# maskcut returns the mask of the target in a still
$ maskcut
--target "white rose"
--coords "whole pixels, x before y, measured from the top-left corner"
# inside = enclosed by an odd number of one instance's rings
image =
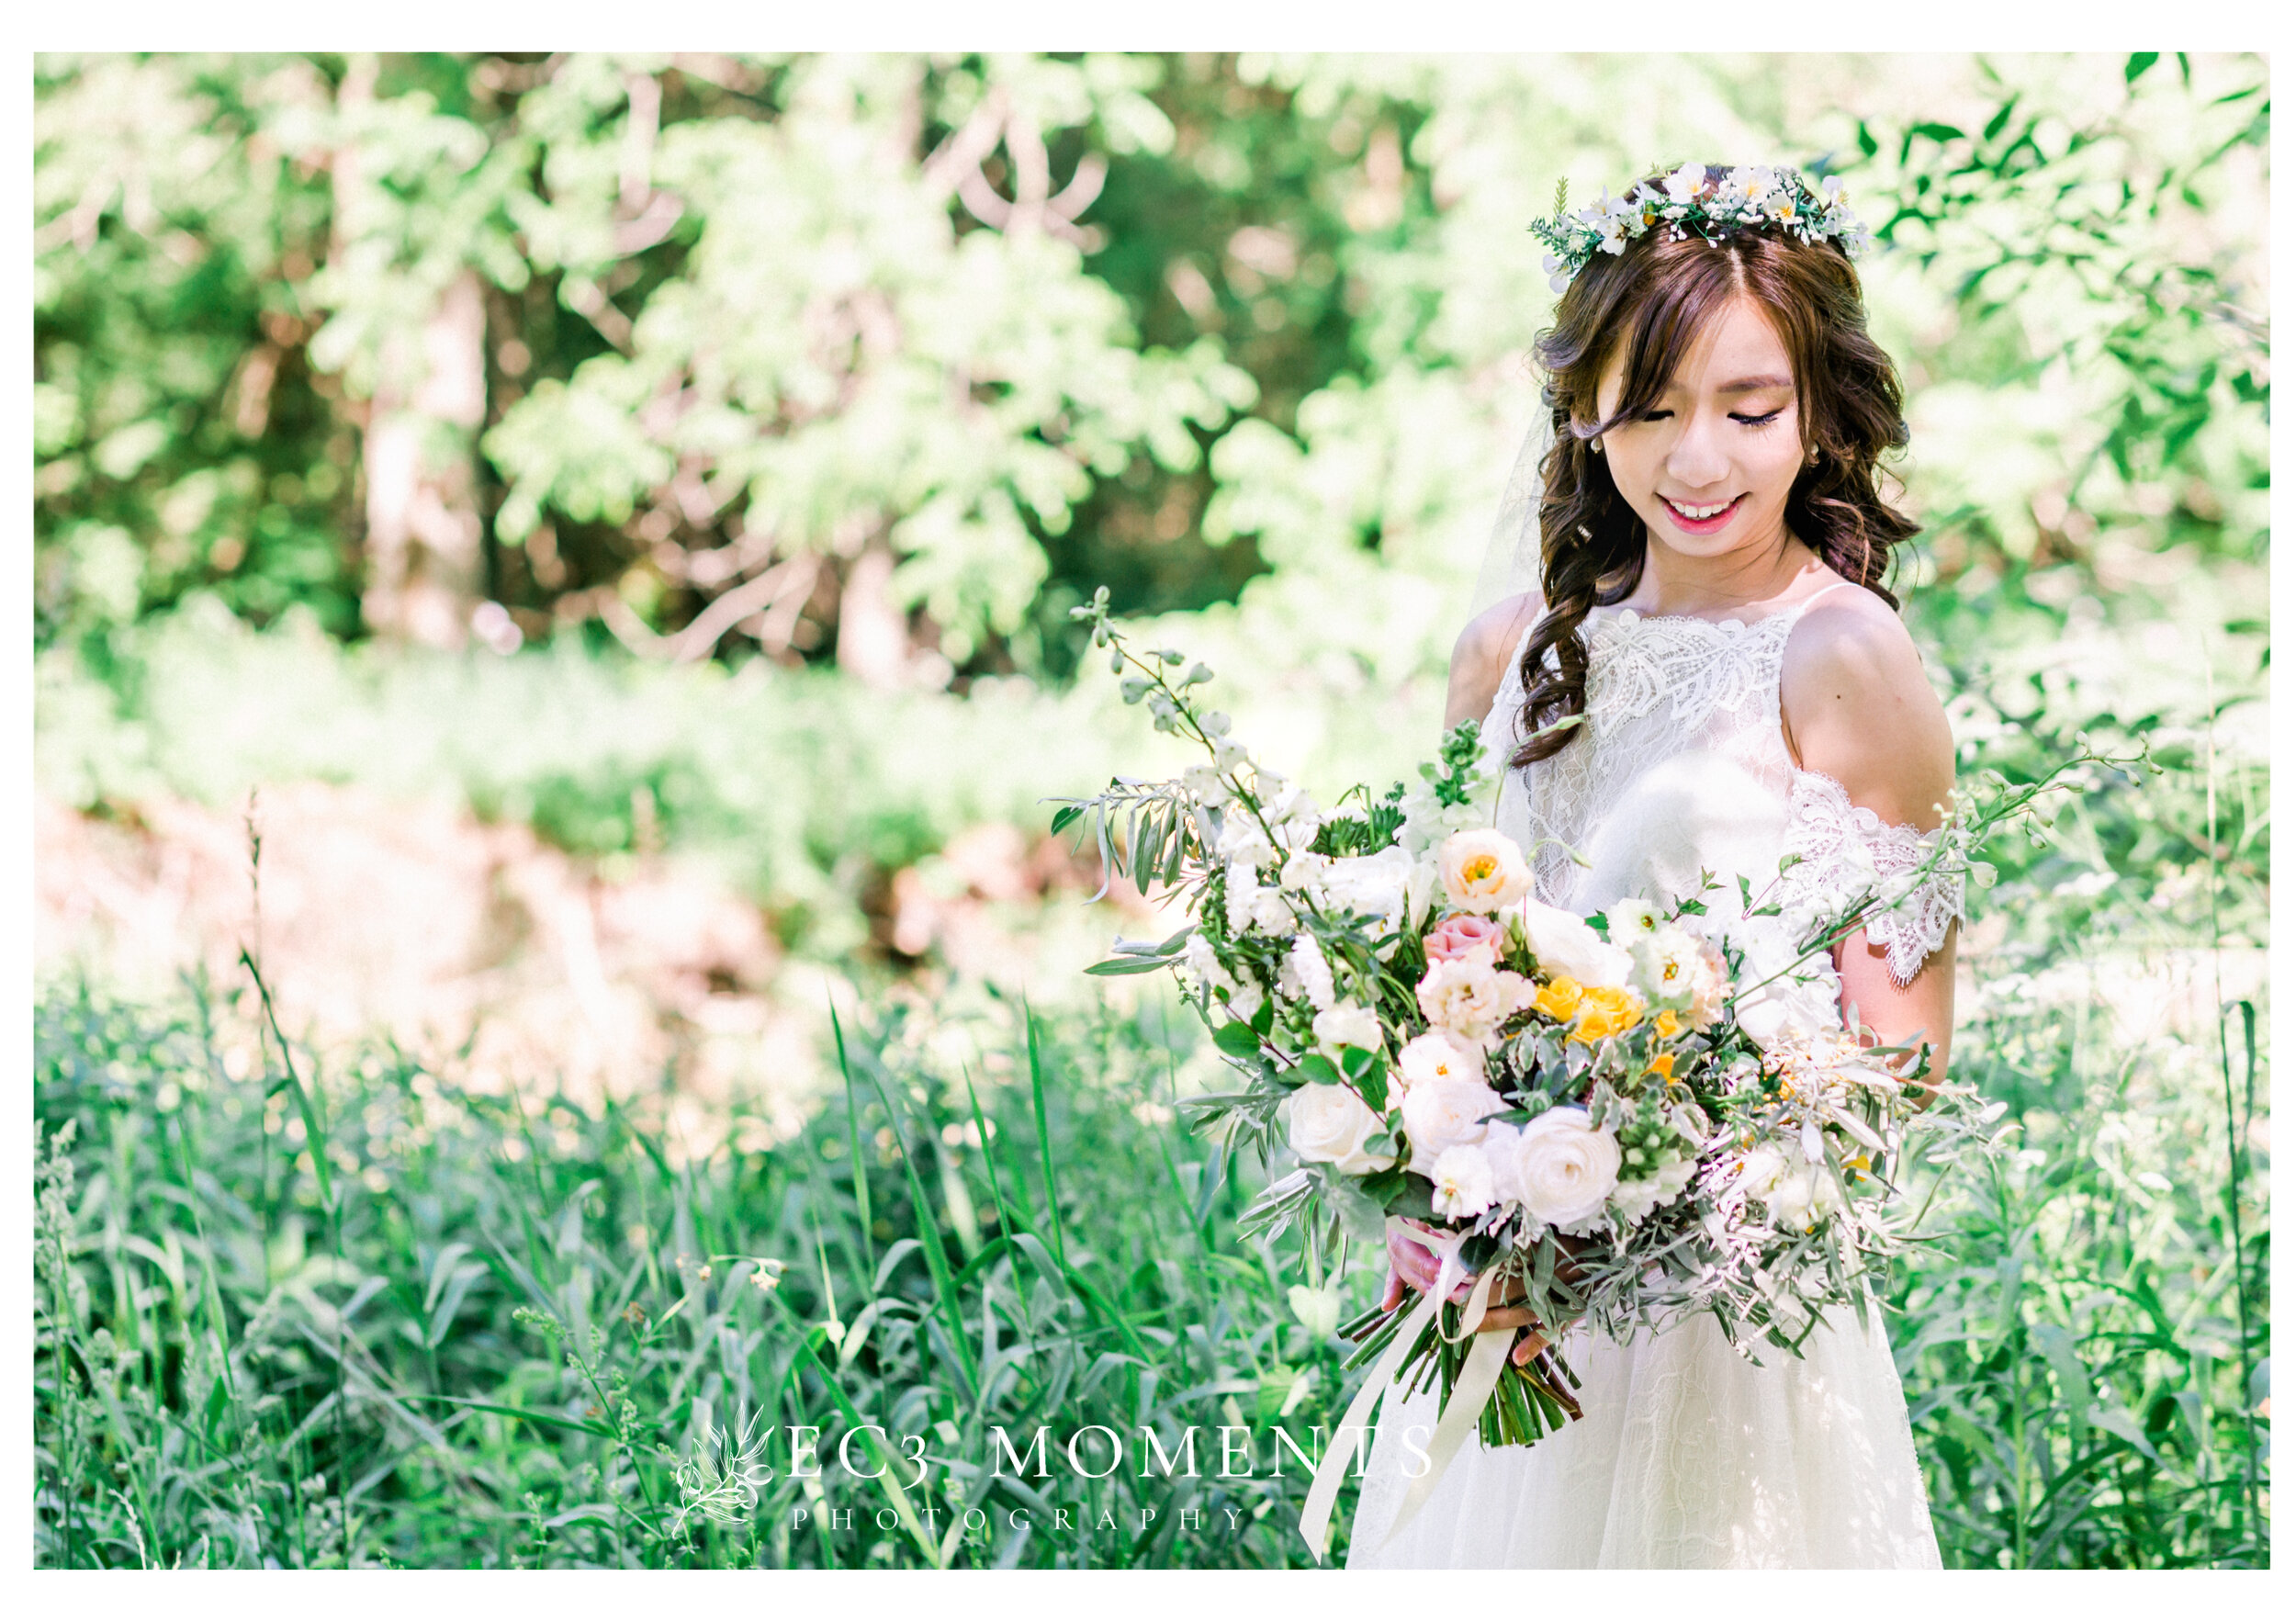
[[[1394,1157],[1371,1154],[1364,1144],[1384,1129],[1384,1122],[1350,1089],[1342,1086],[1311,1083],[1292,1093],[1280,1107],[1285,1118],[1287,1139],[1295,1154],[1303,1161],[1331,1164],[1343,1174],[1362,1175],[1393,1166]]]
[[[1536,989],[1525,977],[1469,958],[1435,962],[1417,987],[1417,999],[1429,1021],[1478,1046],[1491,1040],[1498,1024],[1529,1006]]]
[[[1548,1109],[1520,1128],[1503,1162],[1507,1195],[1522,1204],[1535,1221],[1562,1229],[1583,1224],[1599,1214],[1615,1188],[1622,1157],[1614,1134],[1593,1127],[1585,1109],[1566,1105]]]
[[[1470,1218],[1488,1209],[1497,1199],[1493,1169],[1483,1153],[1476,1146],[1462,1144],[1447,1149],[1435,1159],[1428,1175],[1435,1185],[1431,1201],[1435,1213],[1448,1218]]]
[[[1412,863],[1409,855],[1397,846],[1372,854],[1330,860],[1323,868],[1319,880],[1321,891],[1331,906],[1375,916],[1386,929],[1395,927],[1404,913]]]
[[[1444,840],[1437,852],[1444,888],[1452,905],[1461,909],[1489,914],[1503,910],[1527,896],[1532,886],[1532,874],[1520,849],[1513,839],[1491,827],[1456,833]]]
[[[1628,983],[1634,962],[1629,952],[1603,940],[1584,919],[1564,910],[1525,897],[1518,910],[1527,945],[1541,968],[1550,974],[1562,974],[1586,987],[1624,988]]]
[[[1436,1158],[1449,1148],[1483,1142],[1487,1130],[1485,1118],[1506,1110],[1505,1101],[1480,1079],[1436,1079],[1406,1087],[1401,1107],[1404,1129],[1411,1141],[1411,1170],[1430,1175]]]
[[[1340,1047],[1354,1047],[1376,1053],[1383,1049],[1384,1030],[1375,1013],[1355,1003],[1339,1003],[1317,1014],[1311,1023],[1314,1035],[1329,1055],[1335,1057]]]
[[[1441,1030],[1432,1030],[1408,1041],[1399,1053],[1398,1064],[1406,1087],[1446,1080],[1481,1081],[1486,1072],[1481,1052]]]

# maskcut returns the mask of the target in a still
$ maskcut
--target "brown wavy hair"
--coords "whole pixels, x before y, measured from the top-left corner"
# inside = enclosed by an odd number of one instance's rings
[[[1806,463],[1784,504],[1785,528],[1837,572],[1897,606],[1883,580],[1892,549],[1919,527],[1883,499],[1881,456],[1908,444],[1901,383],[1892,360],[1867,332],[1860,282],[1851,259],[1831,239],[1807,243],[1766,228],[1742,228],[1715,242],[1654,229],[1615,255],[1597,253],[1569,286],[1534,351],[1555,440],[1541,467],[1542,615],[1522,655],[1524,742],[1513,763],[1525,766],[1564,749],[1581,728],[1543,729],[1584,712],[1588,654],[1579,628],[1593,607],[1618,602],[1638,586],[1646,556],[1647,526],[1615,488],[1604,458],[1588,449],[1586,441],[1652,410],[1705,324],[1736,296],[1750,297],[1772,320],[1791,359]],[[1621,343],[1626,355],[1618,410],[1597,421],[1597,382]],[[1706,174],[1717,182],[1728,170],[1709,164]]]

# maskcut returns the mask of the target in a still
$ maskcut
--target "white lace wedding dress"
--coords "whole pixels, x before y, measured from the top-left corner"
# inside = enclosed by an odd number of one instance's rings
[[[1419,1457],[1403,1444],[1407,1425],[1423,1448],[1438,1417],[1434,1390],[1384,1404],[1365,1470],[1347,1562],[1350,1568],[1913,1568],[1940,1564],[1900,1383],[1876,1312],[1815,1331],[1801,1359],[1772,1349],[1757,1368],[1733,1349],[1709,1316],[1623,1345],[1581,1329],[1565,1334],[1561,1348],[1580,1378],[1583,1417],[1529,1447],[1464,1445],[1415,1516],[1389,1542],[1388,1532]],[[1625,895],[1694,893],[1703,866],[1725,880],[1705,896],[1718,920],[1738,911],[1737,872],[1761,887],[1788,849],[1806,857],[1793,872],[1805,897],[1854,883],[1862,855],[1885,875],[1919,859],[1919,835],[1851,805],[1837,782],[1794,766],[1782,737],[1777,680],[1786,644],[1808,601],[1751,622],[1716,622],[1598,609],[1584,623],[1590,665],[1582,734],[1556,756],[1504,776],[1496,824],[1534,854],[1539,898],[1586,914]],[[1961,908],[1958,885],[1936,884],[1869,932],[1900,983],[1911,977]],[[1526,630],[1484,726],[1484,745],[1512,753],[1524,693],[1517,670]]]

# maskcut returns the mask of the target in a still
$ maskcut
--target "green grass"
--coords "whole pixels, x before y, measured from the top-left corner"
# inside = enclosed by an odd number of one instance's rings
[[[391,1045],[326,1055],[283,1044],[248,976],[152,1007],[55,985],[36,1000],[35,1560],[43,1565],[1299,1565],[1300,1465],[1275,1476],[1271,1423],[1303,1440],[1344,1409],[1343,1346],[1297,1323],[1285,1297],[1300,1266],[1237,1243],[1232,1222],[1262,1174],[1175,1125],[1170,1107],[1212,1064],[1191,1018],[1097,1006],[1023,1011],[961,985],[929,1012],[900,985],[838,1010],[843,1079],[787,1141],[737,1107],[705,1144],[676,1138],[658,1095],[588,1108],[539,1081],[517,1096],[474,1093]],[[2261,1565],[2268,1559],[2269,1168],[2248,1130],[2268,1091],[2269,1020],[2212,961],[2251,962],[2268,935],[2261,637],[2228,638],[2212,668],[2121,643],[2013,647],[1952,673],[1964,776],[1986,765],[2029,779],[2088,735],[2110,753],[2145,738],[2165,775],[2095,785],[2063,804],[2046,846],[1988,850],[2001,879],[1975,908],[1988,946],[1975,1003],[1959,1008],[1953,1064],[2016,1116],[2018,1151],[1982,1183],[1938,1189],[1926,1223],[1940,1242],[1891,1281],[1892,1331],[1947,1563],[1973,1567]],[[2124,1033],[2126,986],[2090,970],[2179,959],[2199,965],[2199,1024]],[[840,1471],[838,1445],[859,1419],[920,1440],[929,1477],[903,1493]],[[1094,1424],[1128,1438],[1126,1465],[1097,1480],[1073,1473],[1061,1447]],[[1140,1478],[1142,1424],[1168,1450],[1198,1425],[1199,1478]],[[1051,1437],[1048,1473],[993,1472],[989,1434]],[[1251,1476],[1220,1477],[1218,1425],[1257,1426]],[[792,1478],[790,1425],[819,1425],[820,1478]],[[1345,1287],[1352,1308],[1377,1289],[1376,1258],[1358,1255]],[[1106,1442],[1086,1435],[1079,1460],[1100,1469]],[[872,1431],[850,1458],[879,1468]]]
[[[60,990],[38,1005],[37,1561],[47,1566],[1287,1566],[1305,1562],[1295,1524],[1306,1472],[1259,1430],[1249,1477],[1218,1478],[1219,1424],[1331,1425],[1348,1390],[1338,1341],[1311,1338],[1285,1305],[1295,1272],[1236,1244],[1231,1222],[1256,1176],[1177,1131],[1166,1113],[1196,1039],[1158,1003],[1034,1017],[989,998],[970,1013],[842,1020],[846,1083],[789,1142],[689,1154],[647,1124],[650,1098],[593,1110],[546,1092],[478,1096],[381,1046],[330,1068],[298,1048],[292,1074],[253,995],[189,996],[174,1014]],[[2029,1147],[1991,1183],[1948,1194],[1932,1221],[1953,1236],[1893,1289],[1893,1329],[1949,1564],[2257,1565],[2266,1553],[2248,1503],[2249,1425],[2221,1187],[2199,1180],[2223,1143],[2202,1110],[2142,1093],[2144,1065],[2031,1008],[1964,1030],[1965,1060],[2019,1109]],[[1128,1438],[1125,1465],[1097,1480],[1074,1472],[1061,1447],[1096,1424]],[[1200,1478],[1140,1478],[1142,1424],[1172,1449],[1198,1424]],[[1005,1424],[1024,1455],[1037,1424],[1050,1426],[1049,1471],[991,1473],[990,1425]],[[929,1469],[921,1491],[845,1476],[838,1443],[859,1420],[885,1426],[853,1440],[851,1463],[909,1482],[919,1441]],[[790,1476],[790,1425],[820,1426],[818,1480]],[[2251,1203],[2246,1284],[2264,1287],[2263,1215]],[[740,1480],[744,1429],[760,1463],[772,1478]],[[759,1258],[787,1264],[770,1292],[753,1281]],[[1377,1287],[1369,1257],[1356,1257],[1351,1296]],[[1103,1467],[1107,1440],[1085,1438],[1084,1468]]]

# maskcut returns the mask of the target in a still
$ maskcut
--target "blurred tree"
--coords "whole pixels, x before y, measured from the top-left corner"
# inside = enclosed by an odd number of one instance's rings
[[[202,588],[258,622],[304,602],[335,633],[492,644],[592,625],[646,657],[833,659],[872,684],[1065,672],[1075,656],[1064,609],[1103,581],[1133,614],[1237,606],[1210,627],[1238,678],[1272,681],[1315,650],[1350,653],[1365,681],[1393,689],[1441,664],[1499,481],[1534,402],[1523,358],[1553,298],[1524,230],[1566,177],[1580,197],[1694,152],[1837,169],[1889,245],[1866,268],[1876,325],[1907,368],[1916,445],[1906,471],[1941,615],[2005,586],[2038,612],[2161,580],[2180,547],[2252,566],[2265,536],[2264,64],[2255,58],[1867,59],[1710,55],[1546,59],[1297,56],[773,57],[481,54],[365,57],[42,57],[36,66],[35,428],[39,636],[79,642]]]

